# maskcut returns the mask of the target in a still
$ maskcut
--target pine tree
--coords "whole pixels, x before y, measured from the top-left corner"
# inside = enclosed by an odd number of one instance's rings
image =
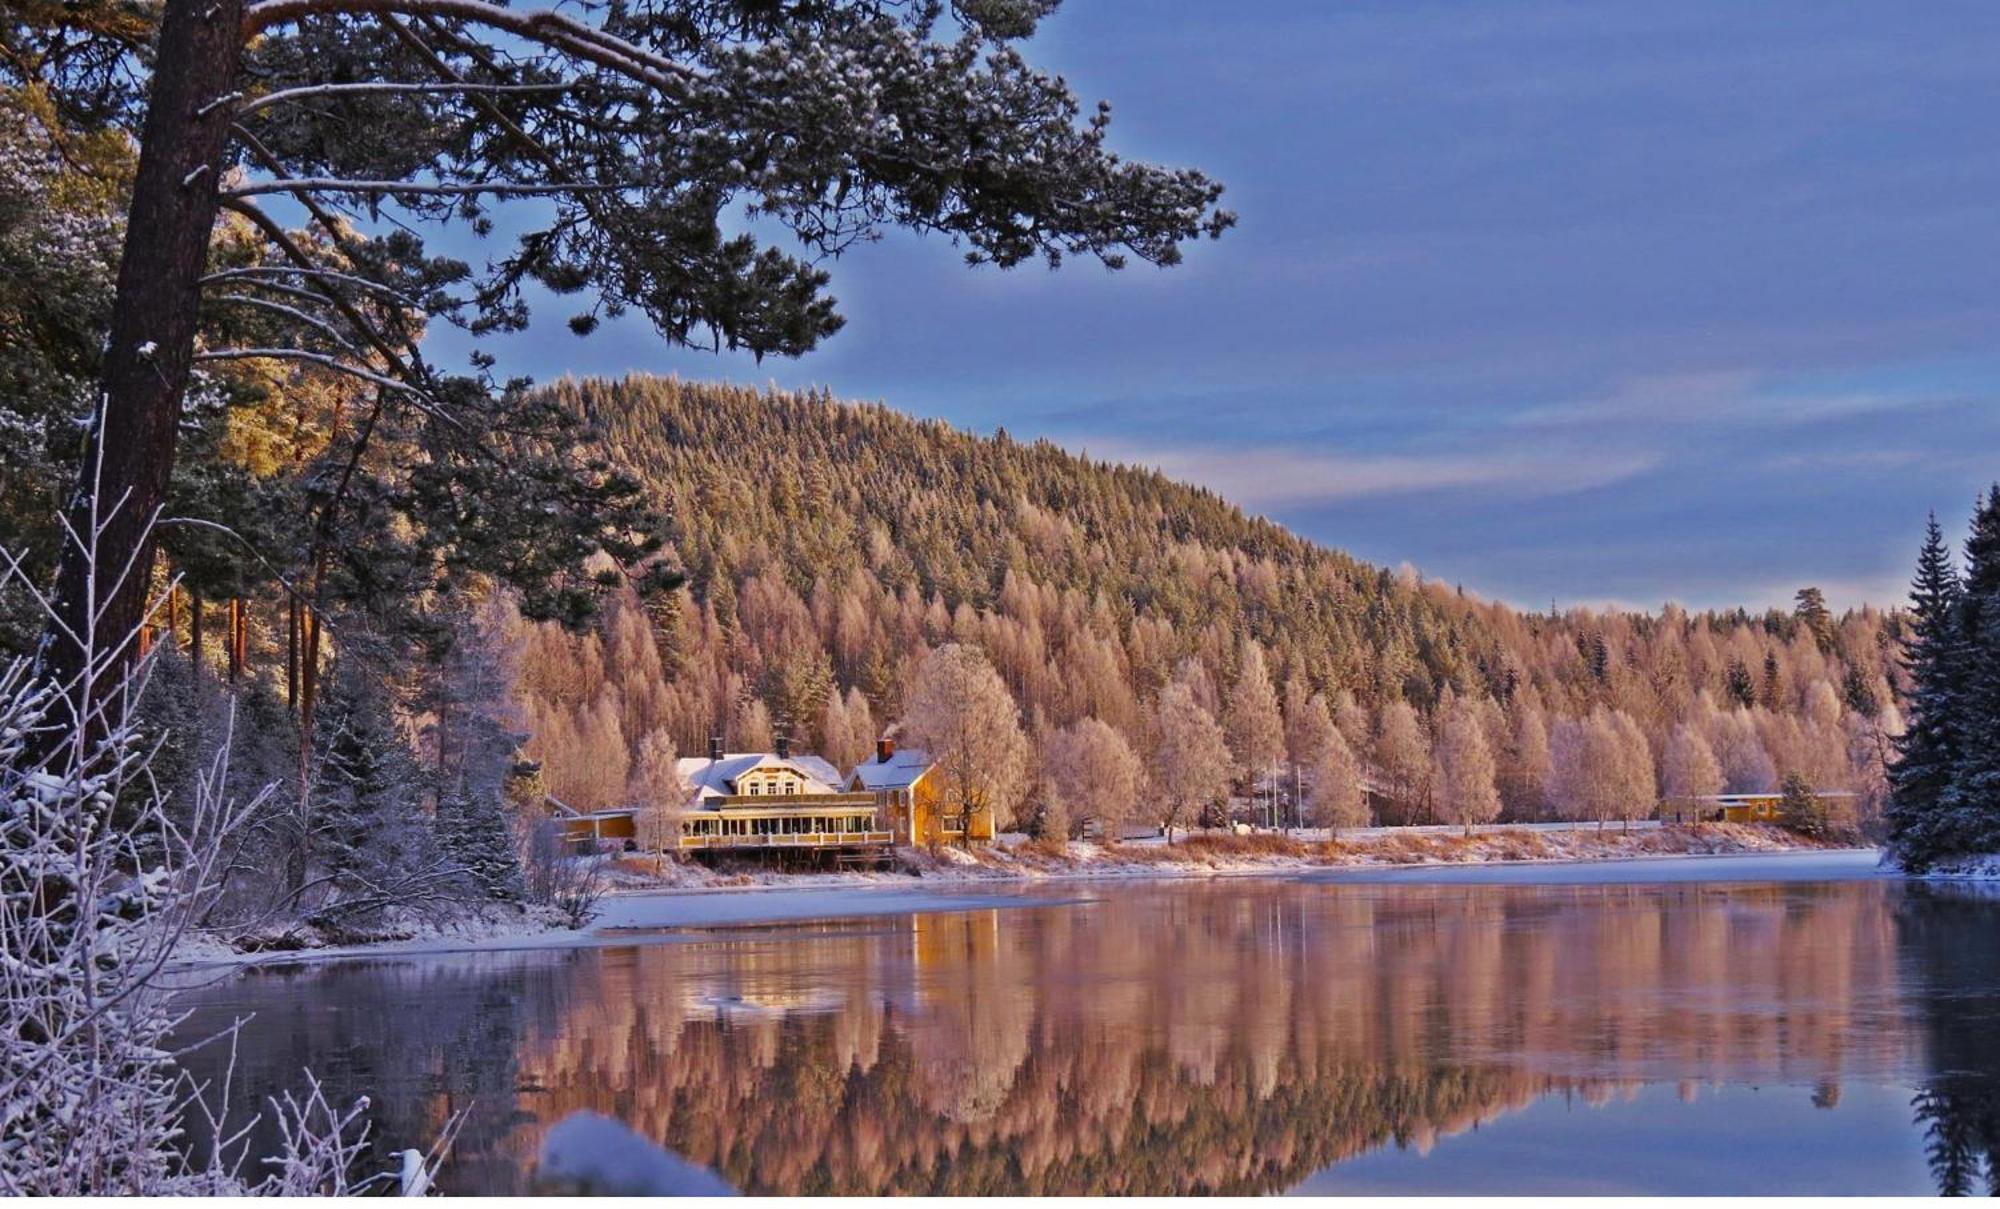
[[[1896,759],[1888,771],[1891,793],[1887,816],[1890,852],[1905,869],[1919,873],[1948,851],[1949,842],[1941,815],[1943,798],[1951,783],[1959,752],[1957,704],[1961,687],[1961,583],[1934,513],[1930,518],[1912,586],[1911,623],[1902,648],[1911,683],[1905,732],[1896,739]]]
[[[1836,641],[1834,620],[1821,589],[1815,586],[1807,586],[1799,590],[1795,596],[1794,617],[1812,634],[1822,653],[1834,650]]]
[[[1967,543],[1964,583],[1959,600],[1962,678],[1954,709],[1957,755],[1950,784],[1941,797],[1941,819],[1954,855],[1973,855],[1991,852],[2000,844],[2000,484],[1995,485],[1976,511]]]

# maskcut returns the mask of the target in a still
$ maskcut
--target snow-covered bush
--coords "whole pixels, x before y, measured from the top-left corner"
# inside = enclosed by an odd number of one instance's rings
[[[524,819],[519,822],[522,877],[526,897],[530,902],[554,907],[569,927],[580,928],[588,921],[605,889],[604,855],[594,852],[578,854],[568,840],[561,824],[554,819]]]
[[[146,740],[134,718],[148,663],[119,672],[118,643],[87,632],[72,635],[86,656],[77,681],[58,685],[40,681],[27,660],[0,669],[0,1192],[15,1195],[343,1193],[359,1186],[349,1173],[365,1136],[360,1106],[338,1113],[313,1084],[303,1100],[286,1097],[273,1105],[285,1143],[281,1153],[248,1163],[242,1127],[177,1065],[168,1037],[179,1022],[163,977],[190,928],[212,901],[232,835],[259,804],[229,798],[228,742],[193,778],[185,801],[171,801],[152,773],[160,742]],[[16,558],[0,551],[0,586],[42,600]],[[208,1145],[192,1145],[188,1125],[206,1121]],[[427,1184],[430,1159],[417,1164]]]

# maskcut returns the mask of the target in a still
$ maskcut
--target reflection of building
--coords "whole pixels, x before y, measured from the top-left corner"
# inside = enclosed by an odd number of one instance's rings
[[[967,807],[956,789],[944,784],[946,780],[926,753],[915,749],[898,750],[892,739],[878,741],[876,757],[855,768],[848,781],[849,790],[871,794],[887,827],[893,832],[896,842],[907,845],[991,841],[995,833],[990,807]]]
[[[680,849],[691,852],[723,850],[830,850],[844,857],[875,856],[888,848],[892,835],[879,825],[874,794],[841,792],[839,771],[818,756],[792,755],[782,739],[775,753],[725,753],[716,739],[707,758],[680,759],[677,772],[692,792],[681,819]]]

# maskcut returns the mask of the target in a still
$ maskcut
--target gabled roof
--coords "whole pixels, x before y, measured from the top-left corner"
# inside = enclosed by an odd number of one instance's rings
[[[689,788],[691,801],[698,803],[709,798],[734,795],[737,780],[756,768],[788,768],[806,780],[805,793],[838,793],[841,780],[838,770],[820,756],[793,755],[782,758],[772,753],[725,753],[719,760],[712,760],[706,757],[685,757],[678,761],[677,768],[680,778]]]
[[[914,749],[902,749],[892,753],[887,761],[871,758],[855,768],[849,782],[869,792],[908,789],[933,767],[933,763],[925,751]]]

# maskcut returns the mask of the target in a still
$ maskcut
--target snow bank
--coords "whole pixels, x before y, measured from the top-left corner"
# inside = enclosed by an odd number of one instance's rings
[[[1985,854],[1942,863],[1923,874],[1908,875],[1918,880],[1931,881],[2000,881],[2000,854]]]
[[[583,1196],[735,1196],[737,1191],[713,1172],[674,1155],[615,1120],[591,1111],[578,1111],[552,1125],[543,1141],[534,1175],[535,1192],[546,1195]]]

